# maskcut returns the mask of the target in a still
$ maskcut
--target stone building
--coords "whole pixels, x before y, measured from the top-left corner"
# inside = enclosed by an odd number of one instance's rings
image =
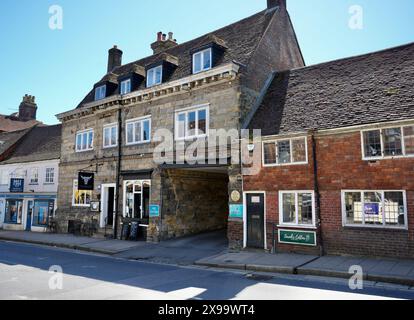
[[[97,83],[81,103],[74,109],[56,116],[62,123],[62,144],[59,181],[58,216],[62,230],[66,230],[71,221],[97,221],[101,229],[113,229],[115,237],[128,236],[125,226],[138,227],[138,238],[155,241],[207,231],[226,228],[229,220],[229,205],[242,205],[242,180],[240,165],[231,165],[228,154],[210,155],[210,151],[229,144],[227,140],[207,149],[208,165],[201,162],[191,163],[178,152],[171,150],[161,153],[161,157],[173,157],[179,161],[160,163],[154,161],[154,152],[160,143],[156,138],[158,129],[165,129],[172,133],[172,141],[188,150],[194,140],[206,139],[214,129],[238,130],[273,71],[304,67],[304,62],[284,0],[269,0],[265,10],[245,19],[180,45],[171,34],[158,33],[156,42],[150,45],[155,54],[122,66],[122,51],[116,46],[109,50],[107,74]],[[93,183],[85,188],[79,176]],[[204,153],[191,152],[196,158]]]
[[[380,256],[410,258],[414,256],[414,43],[403,46],[365,55],[282,72],[276,72],[270,86],[246,123],[249,129],[262,129],[263,142],[255,146],[262,151],[262,164],[258,174],[244,177],[245,214],[243,223],[232,224],[230,238],[232,246],[274,249],[278,252],[288,252]]]

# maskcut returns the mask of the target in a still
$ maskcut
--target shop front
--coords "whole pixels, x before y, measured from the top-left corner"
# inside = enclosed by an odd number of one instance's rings
[[[49,221],[54,215],[56,208],[56,194],[52,195],[14,194],[2,194],[0,197],[0,217],[2,217],[0,226],[5,230],[42,232],[46,232],[48,227]]]
[[[123,240],[134,240],[147,241],[147,231],[149,226],[150,212],[151,180],[125,180],[123,185],[124,195],[122,226],[122,231],[121,235]]]

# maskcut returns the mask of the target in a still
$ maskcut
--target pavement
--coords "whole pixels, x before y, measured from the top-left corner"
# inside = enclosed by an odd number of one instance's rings
[[[264,273],[255,273],[237,270],[227,270],[193,266],[179,266],[120,259],[111,256],[30,244],[0,241],[0,300],[163,300],[304,300],[365,300],[414,299],[414,289],[408,286],[394,285],[365,281],[363,289],[353,290],[348,284],[348,280],[344,279],[297,275]],[[158,318],[159,306],[165,306],[165,301],[146,306],[151,318]]]
[[[134,242],[115,240],[97,239],[63,234],[50,234],[15,231],[0,231],[0,240],[29,243],[109,255],[119,259],[145,261],[155,263],[186,266],[194,265],[213,268],[236,269],[245,271],[262,272],[297,275],[306,275],[349,279],[353,274],[349,269],[356,266],[362,270],[363,280],[414,286],[414,260],[377,259],[369,257],[318,256],[294,254],[272,254],[255,251],[229,252],[227,246],[226,236],[224,231],[208,233],[166,241],[160,243]]]

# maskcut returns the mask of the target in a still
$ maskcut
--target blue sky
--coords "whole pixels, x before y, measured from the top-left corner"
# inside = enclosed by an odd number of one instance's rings
[[[211,0],[207,2],[188,0],[161,0],[155,1],[127,0],[0,0],[0,26],[1,52],[0,67],[2,74],[0,113],[9,114],[16,111],[23,95],[27,93],[35,95],[38,105],[38,119],[49,124],[58,123],[54,115],[74,108],[92,87],[106,72],[107,50],[116,43],[124,52],[123,63],[132,61],[151,54],[150,45],[154,40],[158,31],[173,31],[178,42],[184,42],[263,10],[267,0]],[[414,41],[414,0],[288,0],[288,6],[307,65],[388,48]],[[63,10],[63,30],[53,30],[49,28],[49,8],[53,5],[60,5]],[[363,10],[363,30],[353,30],[347,25],[352,15],[348,12],[351,5],[360,5]]]

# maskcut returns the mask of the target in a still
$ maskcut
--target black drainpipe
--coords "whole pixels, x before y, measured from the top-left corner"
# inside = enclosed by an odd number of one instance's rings
[[[321,215],[320,196],[318,177],[318,165],[317,158],[316,141],[315,137],[316,131],[312,130],[314,131],[311,131],[312,139],[312,151],[313,159],[314,181],[315,202],[315,206],[316,204],[315,212],[317,223],[318,238],[320,246],[320,256],[324,256],[324,249],[322,231]]]
[[[116,208],[115,213],[114,236],[114,240],[118,238],[118,220],[119,214],[120,194],[121,166],[122,144],[122,103],[118,110],[118,156],[117,160],[116,179],[116,195],[115,204]]]

